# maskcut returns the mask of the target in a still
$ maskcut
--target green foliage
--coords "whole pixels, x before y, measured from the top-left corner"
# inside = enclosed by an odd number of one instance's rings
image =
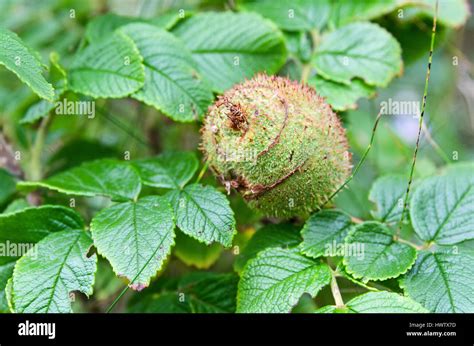
[[[303,241],[300,246],[301,252],[310,257],[317,258],[323,256],[333,256],[337,255],[336,249],[331,249],[334,251],[328,251],[328,246],[332,246],[338,244],[343,243],[353,224],[349,216],[337,210],[324,210],[319,213],[315,213],[307,220],[301,233],[303,238]]]
[[[222,92],[238,82],[253,75],[257,72],[264,71],[270,74],[276,72],[284,64],[286,57],[286,50],[283,36],[272,23],[254,14],[212,13],[203,13],[192,17],[181,23],[173,29],[173,33],[183,41],[191,52],[200,72],[212,85],[215,91]]]
[[[66,9],[75,8],[77,17],[65,23],[65,3],[14,1],[0,5],[0,64],[6,66],[0,72],[0,313],[56,313],[110,311],[145,313],[277,313],[300,312],[335,313],[474,313],[474,169],[468,106],[471,97],[462,85],[467,84],[470,49],[460,45],[459,29],[470,15],[467,0],[439,2],[435,54],[428,53],[435,0],[295,1],[243,0],[229,2],[232,12],[216,1],[193,1],[192,6],[165,3],[136,10],[136,17],[118,15],[131,11],[121,2],[104,2],[99,8],[88,1],[70,0]],[[313,189],[326,188],[326,178],[336,170],[322,165],[309,177],[307,166],[295,167],[309,157],[317,164],[331,160],[339,164],[351,156],[354,178],[333,199],[298,203],[297,208],[316,211],[290,218],[265,217],[247,207],[240,195],[228,192],[238,181],[240,166],[252,174],[263,173],[268,181],[292,167],[296,185],[278,181],[281,193],[254,203],[271,202],[277,216],[287,206],[290,193],[305,195]],[[219,154],[198,135],[207,113],[217,121],[210,107],[215,101],[229,104],[218,116],[223,126],[206,128],[211,143],[223,128],[237,147],[246,141],[262,148],[286,141],[291,148],[276,157],[264,156],[263,164],[208,159]],[[432,74],[424,126],[406,207],[404,203],[419,118],[412,119],[410,114],[384,114],[375,133],[369,132],[380,102],[421,98],[426,62],[418,58],[432,56]],[[301,99],[293,104],[280,89],[263,87],[259,102],[265,106],[248,112],[249,96],[234,100],[221,95],[236,84],[263,72],[270,76],[289,76],[288,88]],[[312,88],[333,108],[349,140],[349,155],[333,158],[334,143],[324,141],[340,127],[305,116],[296,127],[294,115],[314,114],[314,101],[302,113],[298,107],[313,94]],[[90,119],[81,114],[59,114],[57,104],[64,101],[92,104],[95,110]],[[322,124],[329,125],[317,141],[318,157],[303,136]],[[237,135],[229,129],[240,126],[256,119],[257,126]],[[253,194],[267,184],[237,187]],[[346,149],[345,137],[336,143]],[[204,159],[196,150],[205,148]],[[218,174],[217,182],[208,171]]]
[[[428,242],[435,242],[438,244],[455,244],[465,240],[474,238],[474,220],[472,216],[474,201],[474,176],[471,169],[463,171],[456,171],[448,175],[432,178],[424,181],[413,196],[410,212],[414,229],[420,238]]]
[[[386,86],[393,77],[401,73],[402,68],[401,49],[397,41],[386,31],[377,25],[368,23],[355,23],[348,25],[328,34],[317,48],[313,58],[313,62],[319,73],[325,78],[341,83],[350,85],[352,78],[358,77],[362,79],[369,85],[382,86]]]
[[[90,162],[52,176],[42,181],[36,182],[20,182],[18,185],[25,188],[32,187],[42,187],[58,191],[62,193],[83,196],[93,196],[100,195],[107,196],[115,200],[121,201],[129,199],[135,199],[140,192],[141,186],[140,176],[130,165],[117,161],[107,159]]]
[[[145,78],[145,73],[141,57],[135,45],[130,38],[119,32],[105,38],[99,43],[94,43],[87,47],[76,56],[72,65],[69,71],[70,87],[73,91],[94,97],[111,98],[117,98],[126,96],[135,92],[144,86]],[[97,59],[98,55],[101,59]]]
[[[120,30],[134,41],[142,56],[145,69],[145,83],[141,89],[131,96],[156,108],[175,120],[182,121],[194,121],[202,117],[213,98],[212,92],[197,71],[192,57],[182,42],[168,32],[148,24],[135,23],[127,25]],[[155,42],[160,42],[159,46]]]
[[[426,251],[419,254],[418,258],[412,269],[401,281],[401,285],[407,295],[419,302],[428,309],[433,312],[472,312],[474,309],[474,298],[473,294],[474,280],[474,257],[470,255],[458,254],[450,252],[430,252]]]
[[[77,229],[53,233],[42,240],[16,263],[13,275],[12,286],[12,305],[15,312],[24,313],[50,313],[63,313],[72,312],[70,292],[79,291],[89,296],[92,294],[97,256],[86,257],[87,252],[92,244],[92,239],[82,230]]]
[[[99,253],[109,260],[114,270],[117,275],[128,279],[132,288],[136,290],[140,290],[148,286],[150,279],[162,266],[174,242],[174,224],[173,213],[167,199],[161,196],[148,196],[137,201],[121,203],[105,209],[95,216],[91,223],[91,231],[94,243]]]
[[[257,257],[248,262],[241,273],[241,280],[239,284],[237,300],[237,312],[254,312],[281,313],[290,312],[292,307],[296,304],[303,293],[308,293],[312,296],[316,295],[320,289],[330,282],[331,274],[328,266],[317,261],[304,257],[294,249],[284,249],[272,248],[259,253]]]
[[[180,190],[174,190],[168,193],[167,195],[174,210],[176,219],[176,224],[182,232],[206,244],[210,244],[217,241],[227,247],[231,246],[232,239],[235,232],[235,225],[234,214],[225,195],[210,186],[203,186],[199,184],[191,184]]]
[[[40,97],[52,101],[54,94],[54,90],[51,84],[48,83],[42,75],[43,69],[42,63],[38,56],[29,49],[19,37],[15,33],[0,27],[0,45],[3,49],[0,53],[0,64],[5,66],[8,69],[17,75],[20,80],[26,84]]]
[[[349,249],[344,257],[344,264],[347,272],[356,278],[361,278],[365,281],[372,280],[384,280],[398,276],[406,272],[413,264],[416,258],[416,250],[412,247],[394,240],[395,232],[383,224],[376,222],[366,222],[356,226],[350,233],[346,240],[346,245],[355,252],[353,254]],[[362,254],[359,253],[359,246],[362,250]]]
[[[347,302],[346,307],[347,308],[339,309],[334,306],[327,306],[315,311],[321,313],[337,312],[352,313],[424,313],[429,312],[423,306],[409,298],[400,295],[395,293],[385,292],[370,292],[359,296]]]

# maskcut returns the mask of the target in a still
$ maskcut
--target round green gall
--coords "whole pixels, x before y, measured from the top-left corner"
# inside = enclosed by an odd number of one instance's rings
[[[260,74],[252,79],[236,85],[221,96],[210,108],[202,129],[202,149],[210,167],[229,192],[232,187],[240,192],[249,205],[266,215],[279,217],[306,216],[326,202],[329,197],[349,176],[351,169],[351,160],[344,128],[330,106],[311,88],[281,77]]]

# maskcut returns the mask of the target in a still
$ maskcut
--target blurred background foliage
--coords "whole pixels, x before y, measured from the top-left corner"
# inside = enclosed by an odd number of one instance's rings
[[[54,117],[48,132],[43,158],[48,175],[88,160],[104,157],[123,158],[128,152],[132,159],[153,155],[168,150],[190,150],[198,152],[200,123],[182,124],[174,122],[154,109],[131,99],[107,100],[96,100],[96,116],[93,120],[82,117]],[[448,162],[474,160],[474,40],[474,22],[471,17],[464,26],[439,24],[437,33],[423,134],[415,174],[416,179],[432,175]],[[153,18],[176,13],[183,9],[188,13],[209,10],[235,10],[234,1],[201,0],[0,0],[0,24],[16,32],[31,47],[40,53],[45,63],[52,51],[59,53],[63,65],[67,67],[74,52],[84,44],[86,24],[94,17],[107,13],[138,17]],[[347,129],[354,161],[358,161],[368,144],[373,124],[381,102],[386,100],[421,101],[424,87],[432,19],[425,11],[407,6],[401,18],[398,9],[373,20],[393,34],[401,44],[404,63],[404,73],[384,89],[378,89],[374,98],[359,100],[357,109],[339,113]],[[379,175],[400,173],[408,176],[419,120],[410,116],[384,116],[379,125],[373,148],[360,172],[345,190],[336,198],[335,205],[357,218],[370,219],[373,207],[367,196],[373,182]],[[235,239],[233,248],[224,251],[220,245],[204,246],[183,234],[179,234],[177,244],[162,276],[172,278],[197,269],[208,269],[219,272],[233,271],[233,261],[238,249],[242,249],[254,231],[272,220],[263,219],[248,209],[239,196],[233,194],[229,197],[236,216],[239,233]],[[8,71],[2,68],[0,74],[0,116],[1,140],[9,146],[12,153],[17,151],[25,156],[24,166],[10,168],[27,174],[29,150],[35,139],[37,125],[21,125],[19,121],[30,106],[39,100],[34,94]],[[88,301],[78,299],[75,304],[75,311],[102,311],[124,284],[112,271],[107,261],[100,261],[94,296]],[[306,32],[285,32],[290,58],[280,74],[296,79],[301,78],[301,67],[293,56],[304,62],[309,59],[311,40]],[[109,201],[101,198],[80,199],[76,202],[82,214],[89,218]],[[295,311],[309,311],[319,302],[321,306],[333,302],[329,290],[325,289],[316,302],[304,295]],[[345,294],[357,293],[365,290],[347,280],[340,283]],[[44,203],[69,204],[69,198],[57,195],[46,195]],[[445,0],[445,10],[450,2],[456,12],[466,4],[457,0]],[[202,178],[204,183],[217,184],[209,173]],[[0,200],[0,208],[5,209],[9,201]],[[117,310],[124,310],[125,299]],[[141,294],[153,294],[152,289]]]

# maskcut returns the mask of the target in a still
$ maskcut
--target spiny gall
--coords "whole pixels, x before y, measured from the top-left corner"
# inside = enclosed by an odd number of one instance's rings
[[[311,88],[281,77],[260,74],[252,79],[236,85],[225,93],[210,107],[202,129],[202,149],[211,168],[228,191],[233,188],[240,192],[249,205],[259,210],[265,215],[281,217],[306,216],[326,202],[328,198],[344,181],[349,176],[351,169],[351,157],[344,129],[337,116],[326,102]]]

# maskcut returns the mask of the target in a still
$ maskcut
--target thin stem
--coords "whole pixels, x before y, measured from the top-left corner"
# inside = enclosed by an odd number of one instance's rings
[[[337,308],[344,308],[345,306],[342,296],[340,292],[339,286],[338,286],[336,277],[333,271],[331,271],[331,276],[332,274],[331,280],[331,284],[330,284],[333,297]]]
[[[197,178],[195,183],[199,183],[205,173],[206,172],[209,165],[209,160],[206,160]]]
[[[425,247],[422,245],[418,245],[409,241],[404,239],[397,236],[396,237],[395,235],[394,240],[400,243],[406,244],[416,249],[417,250],[421,250]]]
[[[319,209],[323,208],[326,204],[332,200],[354,177],[355,176],[365,160],[373,144],[374,139],[377,127],[382,115],[381,111],[380,110],[377,116],[373,127],[371,136],[370,141],[363,155],[356,166],[352,173],[349,177],[325,202],[321,205]]]
[[[49,124],[50,116],[49,116],[44,117],[41,122],[37,131],[35,140],[31,149],[30,166],[29,179],[35,181],[42,179],[42,165],[41,158],[46,136],[47,129]]]
[[[440,157],[444,160],[446,164],[450,164],[451,162],[449,158],[444,152],[438,144],[432,137],[425,123],[423,123],[422,126],[422,130],[424,135],[428,142],[435,150]]]
[[[310,74],[312,70],[311,64],[304,64],[302,70],[301,82],[302,84],[306,84],[310,75]]]
[[[432,31],[428,64],[425,81],[424,91],[419,122],[416,144],[413,156],[410,172],[408,183],[405,195],[403,209],[401,215],[397,232],[397,236],[399,233],[406,213],[411,185],[413,180],[413,176],[416,162],[423,125],[423,121],[425,110],[429,83],[431,71],[432,59],[434,48],[434,44],[436,31],[436,27],[438,8],[438,0],[437,0],[435,7],[435,14],[434,14]]]

